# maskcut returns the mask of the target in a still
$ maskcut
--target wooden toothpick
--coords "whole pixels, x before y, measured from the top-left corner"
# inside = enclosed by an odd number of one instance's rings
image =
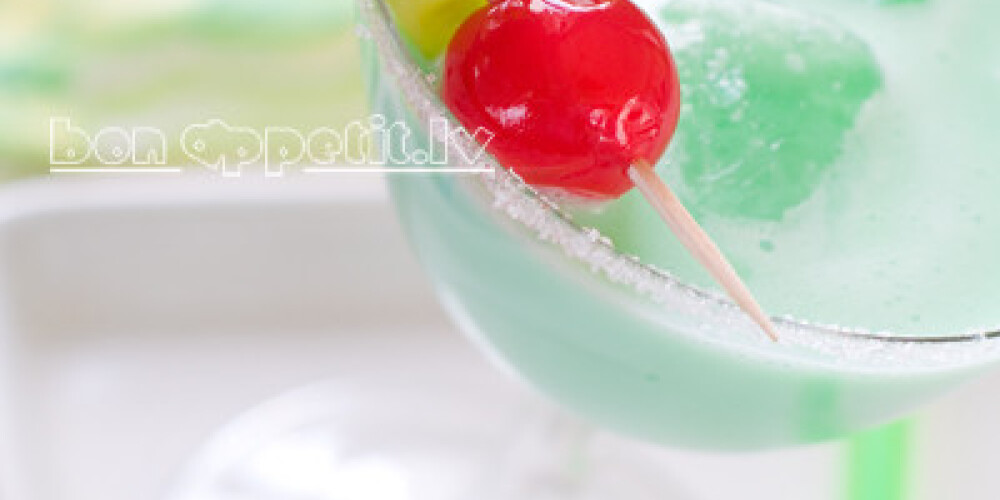
[[[778,340],[777,332],[774,326],[730,264],[707,233],[703,230],[664,181],[659,177],[650,163],[645,161],[637,161],[629,168],[628,175],[638,189],[664,220],[686,248],[726,291],[745,313],[752,318],[774,342]]]

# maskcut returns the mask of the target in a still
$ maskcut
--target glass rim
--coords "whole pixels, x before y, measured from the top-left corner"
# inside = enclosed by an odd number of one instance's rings
[[[361,36],[372,39],[381,59],[391,58],[395,66],[396,78],[407,78],[403,98],[407,105],[438,119],[445,119],[454,130],[462,126],[452,116],[428,80],[423,77],[415,79],[412,75],[424,75],[424,70],[415,60],[407,44],[401,37],[390,7],[385,0],[359,0],[358,6],[360,14],[369,25],[364,29],[372,30]],[[922,335],[905,335],[864,329],[814,323],[788,315],[772,318],[781,335],[779,343],[794,340],[796,335],[807,333],[823,337],[865,342],[873,342],[902,346],[976,343],[981,345],[983,341],[1000,339],[1000,329],[984,329],[965,333]],[[617,259],[629,266],[635,266],[676,294],[693,297],[714,307],[713,313],[734,316],[749,321],[735,303],[727,297],[704,288],[682,281],[665,270],[641,260],[636,256],[618,250],[608,241],[594,242],[603,246]],[[548,216],[557,219],[576,232],[578,237],[594,239],[588,234],[597,230],[579,225],[554,202],[524,182],[487,153],[484,163],[492,167],[496,178],[493,182],[506,184],[511,192],[547,212]],[[498,209],[504,217],[526,225],[530,224]],[[553,242],[557,246],[561,246],[570,260],[575,258],[564,244]],[[761,334],[761,342],[770,342]],[[635,295],[644,295],[638,290],[633,290]],[[992,346],[1000,342],[990,342]]]

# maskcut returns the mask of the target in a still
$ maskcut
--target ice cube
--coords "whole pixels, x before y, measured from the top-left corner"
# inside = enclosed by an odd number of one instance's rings
[[[666,35],[675,53],[683,97],[682,118],[673,144],[668,153],[670,168],[677,168],[682,179],[681,194],[693,211],[762,220],[776,220],[812,195],[842,152],[845,136],[854,124],[863,105],[883,86],[878,62],[864,40],[832,22],[776,4],[752,1],[700,0],[674,0],[660,10]]]

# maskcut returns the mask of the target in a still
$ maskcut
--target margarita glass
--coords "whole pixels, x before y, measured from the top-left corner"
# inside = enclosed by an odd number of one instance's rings
[[[766,308],[786,315],[775,318],[782,340],[769,343],[735,305],[707,286],[679,253],[645,249],[640,241],[669,239],[663,228],[630,224],[628,200],[598,213],[565,209],[529,187],[487,156],[470,165],[481,173],[399,174],[389,177],[392,196],[412,244],[439,291],[443,303],[463,329],[500,363],[558,402],[594,423],[641,439],[668,445],[717,449],[757,449],[833,439],[890,420],[994,365],[1000,357],[1000,335],[985,327],[992,312],[975,303],[976,328],[954,327],[966,333],[927,333],[903,328],[883,334],[884,315],[872,315],[855,327],[832,326],[860,317],[847,296],[840,304],[825,301],[823,312],[801,317],[795,307],[768,307],[767,297],[780,297],[780,283],[764,295]],[[396,30],[390,9],[380,0],[360,0],[368,78],[375,110],[391,122],[407,123],[418,145],[439,137],[427,125],[450,119],[434,88],[433,64],[419,59]],[[751,208],[727,205],[727,197],[717,193],[695,214],[701,217],[743,215],[781,225],[806,195],[787,190],[773,193],[779,203]],[[867,99],[892,82],[893,72],[850,67],[852,71],[843,81],[828,80],[833,93],[845,87]],[[864,47],[826,24],[802,26],[801,31],[824,33],[840,47],[867,56]],[[743,98],[740,75],[726,75],[724,60],[712,75],[737,93],[716,96],[739,104]],[[794,11],[768,3],[751,13],[773,13],[771,21],[799,22]],[[672,18],[681,29],[699,15],[713,16],[696,4]],[[717,1],[723,20],[742,19],[738,2]],[[912,37],[921,31],[911,12],[895,12],[905,18],[900,32]],[[778,154],[780,143],[764,143],[744,156]],[[794,71],[811,62],[791,52],[781,61]],[[823,153],[833,157],[852,153],[840,143]],[[821,9],[839,1],[792,2]],[[813,235],[840,237],[844,234],[813,227]],[[873,31],[880,27],[878,15],[863,19]],[[931,8],[922,2],[908,2],[899,9]],[[892,304],[870,304],[870,309],[892,312]],[[813,288],[841,285],[813,279]],[[680,34],[698,39],[710,29]],[[824,118],[805,116],[799,128]],[[736,216],[732,231],[749,222]],[[828,297],[854,293],[833,288]],[[854,126],[853,118],[836,122],[847,128]],[[639,229],[641,236],[629,236],[625,228]],[[938,293],[929,287],[921,293],[932,298]],[[463,150],[476,149],[468,136]],[[761,240],[761,250],[774,244]],[[863,7],[852,6],[846,16]]]

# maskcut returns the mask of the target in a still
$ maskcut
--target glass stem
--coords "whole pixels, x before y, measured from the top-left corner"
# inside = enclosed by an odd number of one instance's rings
[[[490,472],[490,478],[485,478],[477,489],[481,498],[481,492],[490,492],[489,499],[508,499],[528,500],[551,499],[569,500],[579,496],[588,476],[590,444],[595,433],[591,426],[563,412],[554,411],[534,424],[521,436],[512,442],[504,454],[497,458],[495,466],[484,468]]]

